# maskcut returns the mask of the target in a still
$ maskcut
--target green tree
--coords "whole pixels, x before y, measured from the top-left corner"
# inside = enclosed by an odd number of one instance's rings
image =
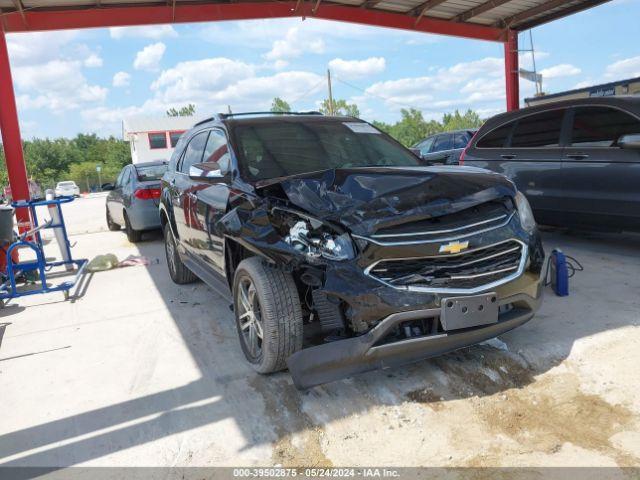
[[[166,111],[167,116],[172,117],[193,116],[196,110],[195,105],[190,103],[189,105],[183,106],[178,109],[174,108],[171,108]]]
[[[270,111],[273,112],[290,112],[291,108],[289,104],[284,100],[278,97],[275,97],[272,102]]]
[[[349,104],[346,100],[342,99],[333,99],[333,114],[339,116],[346,116],[359,117],[360,115],[359,109],[356,104]],[[330,105],[329,104],[329,98],[322,101],[320,106],[320,110],[323,114],[327,115],[331,113]]]
[[[469,109],[463,115],[457,110],[452,114],[444,114],[442,122],[443,130],[448,131],[455,130],[479,128],[483,123],[483,121],[477,113]]]
[[[428,136],[443,130],[442,125],[438,122],[434,120],[426,121],[423,116],[422,112],[416,109],[401,109],[401,120],[395,124],[391,126],[388,133],[395,138],[401,143],[406,146],[411,146]]]

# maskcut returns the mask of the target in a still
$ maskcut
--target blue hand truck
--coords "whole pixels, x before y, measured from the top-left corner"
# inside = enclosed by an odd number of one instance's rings
[[[50,200],[22,201],[12,202],[12,208],[29,208],[33,224],[32,229],[20,235],[6,250],[6,258],[7,268],[3,275],[3,282],[0,286],[0,300],[3,304],[7,300],[24,296],[62,291],[66,301],[69,297],[69,292],[79,281],[88,262],[88,259],[73,259],[71,253],[71,245],[69,241],[62,211],[61,205],[73,201],[74,197],[63,196]],[[41,232],[45,229],[58,229],[62,234],[59,238],[60,247],[63,253],[63,259],[56,261],[48,261],[45,255]],[[53,218],[43,223],[39,223],[36,207],[46,206],[48,210],[53,206],[56,210],[59,221],[54,222]],[[17,286],[17,276],[28,274],[32,271],[39,280],[40,285],[31,285],[27,288],[21,288]],[[29,249],[35,253],[35,260],[30,260],[14,263],[12,257],[12,252],[16,249]],[[47,277],[58,277],[62,275],[66,277],[73,274],[71,278],[54,285],[47,282]],[[53,268],[65,266],[67,271],[53,273]]]

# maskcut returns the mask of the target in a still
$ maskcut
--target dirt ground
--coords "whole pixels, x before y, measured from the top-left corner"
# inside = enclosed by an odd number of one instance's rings
[[[235,466],[244,465],[320,466],[640,466],[640,245],[639,236],[544,232],[546,251],[559,246],[586,267],[571,280],[571,296],[561,299],[549,291],[539,315],[524,326],[490,342],[402,368],[373,372],[299,392],[286,372],[269,376],[257,376],[243,361],[228,305],[202,284],[176,287],[168,279],[161,238],[157,232],[138,245],[129,244],[123,232],[106,232],[103,223],[104,198],[78,200],[66,213],[78,255],[89,257],[110,252],[121,258],[138,253],[151,259],[150,266],[124,268],[91,275],[77,298],[65,302],[57,295],[17,300],[0,312],[0,324],[6,324],[0,346],[0,396],[6,415],[0,416],[0,465],[57,465]]]

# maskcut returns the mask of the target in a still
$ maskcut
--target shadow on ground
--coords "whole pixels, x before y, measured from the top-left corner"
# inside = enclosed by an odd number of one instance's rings
[[[302,392],[296,390],[286,372],[269,376],[256,375],[245,363],[237,339],[231,311],[214,321],[210,314],[223,300],[202,284],[178,286],[171,283],[166,268],[161,236],[154,234],[138,245],[141,254],[160,261],[147,268],[201,374],[198,380],[186,385],[6,434],[0,437],[0,459],[30,451],[19,459],[1,464],[61,467],[85,462],[231,417],[245,438],[247,448],[266,443],[274,443],[272,464],[293,465],[331,465],[324,455],[317,432],[333,420],[365,412],[374,407],[412,402],[436,406],[450,401],[473,396],[483,397],[526,386],[567,357],[576,339],[629,325],[633,315],[616,314],[616,308],[638,310],[637,300],[626,292],[635,290],[630,262],[640,267],[640,243],[627,241],[617,236],[552,233],[545,233],[546,250],[559,246],[582,261],[586,270],[573,282],[578,293],[561,300],[548,294],[546,303],[538,316],[526,325],[502,337],[502,341],[468,348],[438,358],[401,368],[369,373]],[[603,280],[616,284],[615,292],[606,293]],[[291,441],[293,433],[305,433],[302,443]],[[184,315],[185,310],[197,311],[196,315]],[[595,298],[592,292],[599,292],[600,298]]]

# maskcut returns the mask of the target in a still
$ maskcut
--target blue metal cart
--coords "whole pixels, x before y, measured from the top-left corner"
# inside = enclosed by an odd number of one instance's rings
[[[69,241],[62,211],[61,205],[73,201],[74,197],[61,197],[51,200],[29,201],[19,201],[12,204],[13,208],[29,208],[33,222],[33,228],[19,236],[6,250],[7,267],[0,290],[0,301],[30,295],[61,291],[64,295],[65,299],[69,299],[69,292],[79,281],[87,264],[88,259],[73,259],[71,253],[71,245]],[[59,229],[62,233],[62,240],[60,247],[63,252],[63,259],[58,261],[48,261],[45,255],[41,232],[45,229]],[[53,206],[56,210],[59,221],[55,223],[53,219],[43,223],[39,223],[36,207],[43,206],[49,209]],[[16,248],[33,250],[36,259],[16,263],[12,262],[12,253]],[[26,288],[22,288],[17,285],[16,276],[29,273],[34,271],[41,285],[30,285]],[[57,284],[50,284],[46,281],[62,276],[68,277],[73,276]],[[54,267],[72,267],[71,271],[51,272]]]

